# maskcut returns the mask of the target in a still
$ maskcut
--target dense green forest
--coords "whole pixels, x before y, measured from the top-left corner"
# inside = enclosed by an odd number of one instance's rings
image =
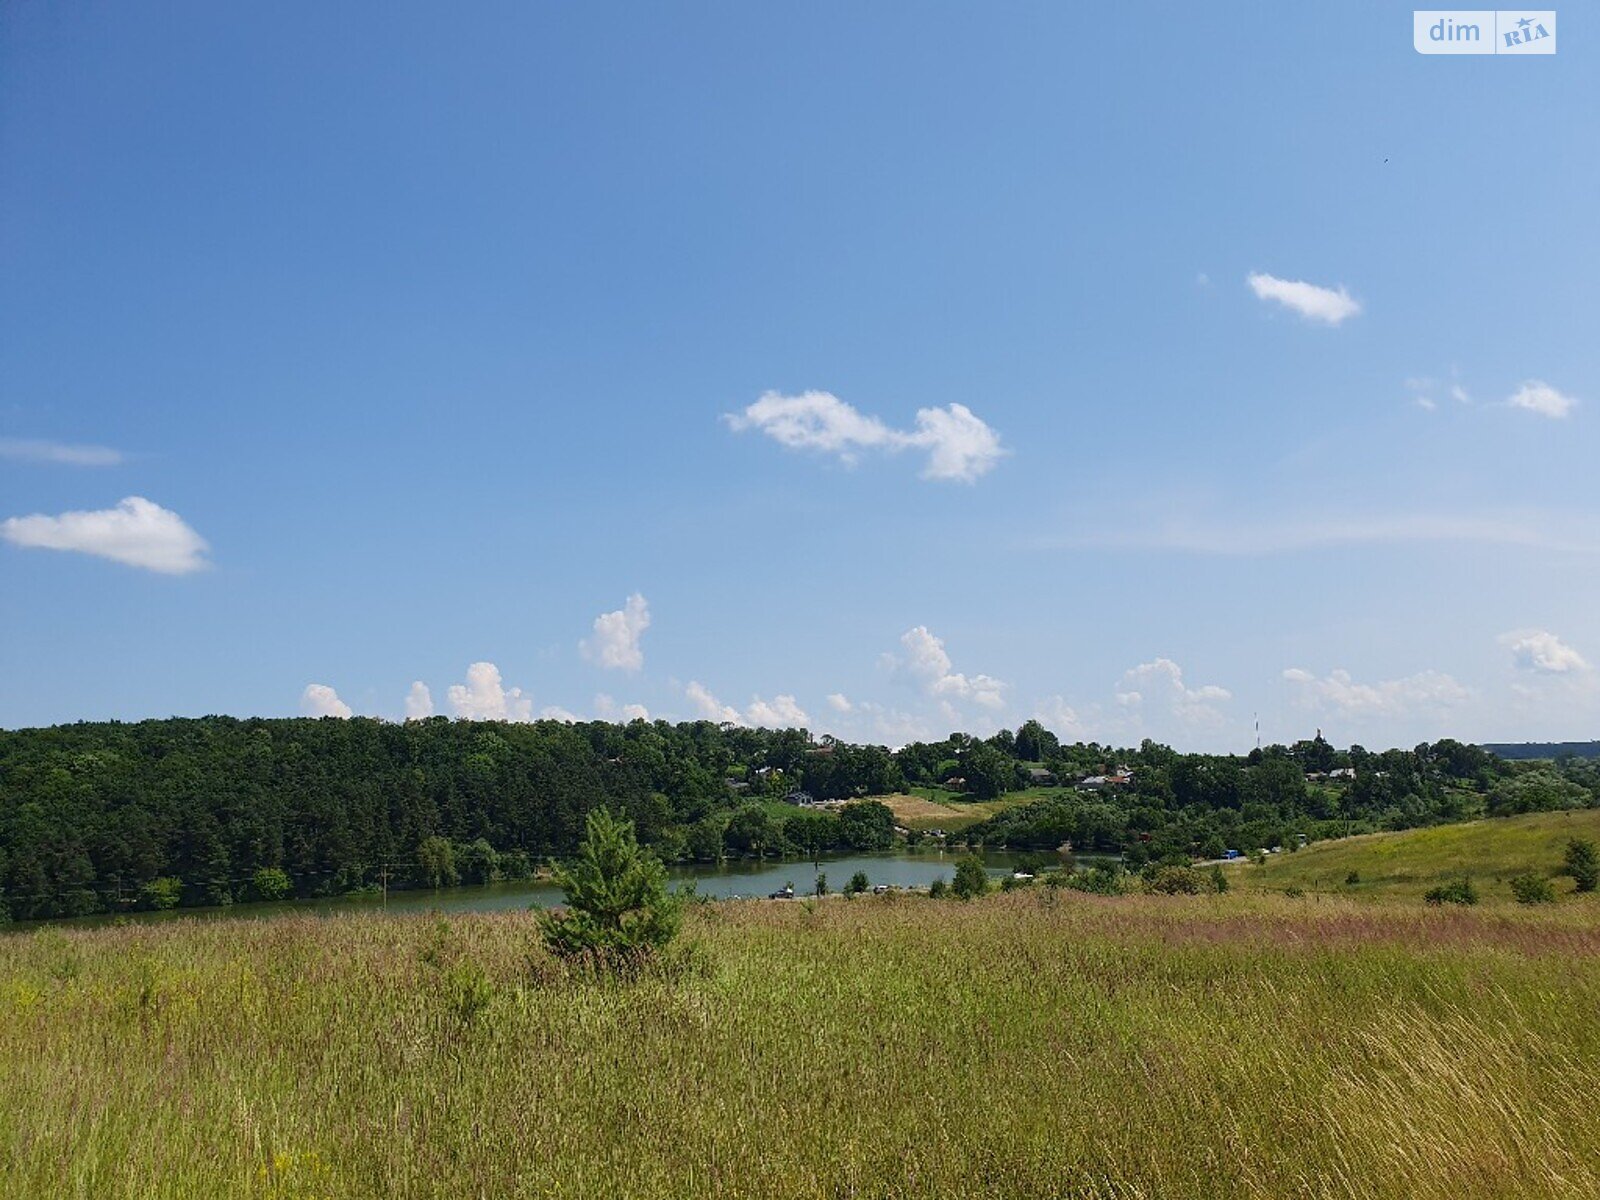
[[[633,819],[641,839],[670,862],[779,854],[812,857],[833,851],[886,848],[895,835],[891,811],[870,798],[925,784],[986,801],[1029,787],[1028,799],[958,836],[970,842],[1044,849],[1066,843],[1141,859],[1279,844],[1491,814],[1594,805],[1600,791],[1594,763],[1512,764],[1452,740],[1407,751],[1337,751],[1320,738],[1243,756],[1182,755],[1149,742],[1133,749],[1061,744],[1036,721],[982,740],[962,734],[897,750],[813,739],[803,730],[769,731],[699,723],[499,723],[432,719],[395,724],[371,719],[241,719],[210,717],[0,731],[0,918],[23,919],[523,877],[575,847],[588,812],[601,805]],[[814,799],[847,801],[827,812],[780,802],[800,789]],[[1083,780],[1125,769],[1127,781],[1084,786]],[[1038,787],[1040,769],[1064,786]]]

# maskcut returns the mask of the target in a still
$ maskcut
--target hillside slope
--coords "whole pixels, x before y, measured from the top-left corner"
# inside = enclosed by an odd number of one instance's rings
[[[1275,855],[1259,866],[1244,864],[1235,868],[1237,881],[1247,887],[1280,890],[1295,886],[1311,891],[1363,895],[1422,896],[1431,886],[1466,873],[1478,883],[1485,901],[1510,900],[1508,881],[1515,875],[1531,871],[1547,875],[1559,869],[1567,840],[1579,836],[1600,841],[1600,809],[1535,814],[1356,837],[1314,844],[1296,853]],[[1570,880],[1557,880],[1558,894],[1571,890]],[[1359,876],[1359,883],[1346,882],[1352,870]]]

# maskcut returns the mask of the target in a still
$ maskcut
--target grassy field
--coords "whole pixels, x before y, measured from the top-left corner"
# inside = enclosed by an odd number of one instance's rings
[[[304,917],[14,933],[0,937],[0,1195],[7,1197],[978,1197],[1595,1197],[1600,1189],[1600,906],[1584,897],[1546,909],[1459,910],[1234,891],[1224,896],[1102,898],[1038,889],[966,903],[907,896],[785,904],[743,901],[694,909],[676,966],[627,984],[572,976],[543,953],[529,915]]]
[[[908,829],[958,831],[979,823],[1000,811],[1050,795],[1063,795],[1062,789],[1035,788],[1016,791],[990,801],[967,800],[942,788],[913,787],[904,793],[873,798],[889,806],[895,815],[896,823]]]
[[[1385,834],[1375,834],[1318,843],[1299,851],[1271,856],[1261,867],[1244,864],[1231,868],[1239,881],[1251,887],[1281,890],[1295,885],[1308,891],[1345,893],[1352,896],[1414,897],[1465,872],[1474,879],[1484,902],[1513,902],[1507,881],[1524,872],[1547,874],[1559,867],[1567,841],[1578,836],[1600,841],[1600,810],[1593,809],[1494,819]],[[1557,892],[1571,890],[1571,881],[1556,880]],[[1356,885],[1345,882],[1353,870],[1360,876]]]

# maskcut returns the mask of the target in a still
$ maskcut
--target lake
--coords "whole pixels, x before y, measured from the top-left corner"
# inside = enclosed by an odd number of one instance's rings
[[[285,914],[383,911],[401,913],[498,911],[555,905],[562,901],[561,889],[546,881],[519,881],[429,890],[391,890],[386,897],[366,894],[209,908],[183,908],[160,912],[129,912],[122,919],[142,921],[216,917],[267,918]],[[677,889],[692,883],[699,895],[715,899],[765,897],[791,883],[798,897],[812,893],[818,870],[810,860],[738,861],[715,864],[686,864],[669,867],[670,886]],[[885,884],[900,888],[927,888],[937,877],[951,881],[959,854],[941,851],[894,850],[824,858],[820,868],[832,892],[840,891],[857,871],[865,872],[871,885]],[[1010,875],[1020,856],[1007,851],[984,851],[979,855],[992,879]],[[13,929],[46,925],[101,925],[115,919],[110,913],[44,922],[18,922]]]

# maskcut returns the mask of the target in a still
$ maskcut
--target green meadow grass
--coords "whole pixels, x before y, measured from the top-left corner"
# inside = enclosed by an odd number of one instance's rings
[[[189,921],[0,935],[0,1195],[7,1197],[1069,1197],[1596,1197],[1600,1188],[1600,908],[1586,897],[1544,909],[1446,910],[1315,896],[1095,897],[1037,889],[965,903],[907,895],[805,903],[734,902],[692,909],[683,948],[662,968],[629,983],[590,979],[549,959],[529,914]]]
[[[1279,890],[1297,886],[1307,891],[1338,892],[1357,896],[1420,897],[1431,887],[1466,874],[1474,879],[1485,903],[1512,902],[1509,879],[1525,872],[1548,874],[1560,869],[1567,840],[1580,836],[1600,842],[1600,810],[1590,809],[1493,819],[1320,842],[1294,853],[1275,854],[1260,866],[1244,864],[1231,868],[1238,880],[1249,887]],[[1571,881],[1556,880],[1558,893],[1570,893]],[[1360,876],[1357,885],[1345,882],[1352,870]]]

